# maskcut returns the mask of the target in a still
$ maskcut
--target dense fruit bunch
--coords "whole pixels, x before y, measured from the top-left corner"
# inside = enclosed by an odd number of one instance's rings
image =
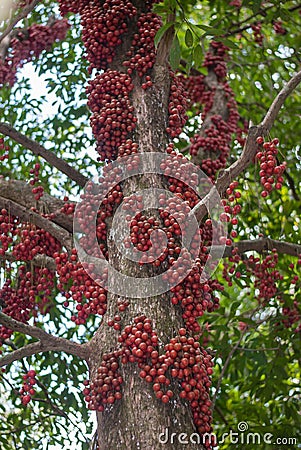
[[[59,279],[58,288],[62,293],[65,298],[64,304],[65,308],[69,306],[69,299],[71,299],[75,302],[77,314],[72,316],[70,319],[78,325],[85,324],[88,317],[92,314],[97,314],[101,316],[105,314],[107,306],[107,292],[96,282],[90,277],[84,267],[78,260],[76,251],[74,248],[70,257],[67,253],[54,253],[54,257]]]
[[[276,34],[285,35],[287,32],[287,30],[283,27],[281,19],[273,22],[273,28]]]
[[[4,61],[0,60],[0,85],[8,84],[12,86],[15,82],[17,69],[22,67],[27,62],[31,61],[34,57],[38,57],[43,50],[49,50],[55,41],[61,40],[65,38],[69,25],[67,19],[55,20],[51,25],[45,25],[34,24],[25,30],[21,30],[11,41],[10,46],[10,53],[5,57]]]
[[[170,71],[172,82],[170,89],[169,104],[168,111],[169,109],[169,121],[168,126],[166,130],[169,135],[174,138],[180,134],[188,118],[186,114],[187,102],[185,92],[185,86],[181,77],[177,77]]]
[[[77,13],[82,11],[83,9],[91,0],[59,0],[59,6],[60,12],[62,16],[66,15],[68,12]]]
[[[10,148],[9,145],[5,144],[5,140],[2,136],[2,138],[0,138],[0,161],[4,161],[9,158],[9,152]]]
[[[31,317],[35,317],[39,314],[45,315],[51,307],[55,283],[55,274],[53,270],[43,266],[43,256],[47,256],[52,257],[54,253],[61,249],[61,245],[49,232],[39,228],[30,223],[23,223],[16,217],[10,215],[8,211],[3,208],[0,215],[0,255],[3,256],[7,253],[11,256],[12,260],[23,261],[27,263],[16,266],[11,266],[8,262],[5,267],[6,271],[6,279],[0,290],[1,305],[4,313],[22,322],[27,322]],[[0,327],[0,340],[3,341],[11,336],[12,332],[4,327]],[[36,266],[35,257],[42,258],[40,263]],[[13,281],[15,279],[19,281]]]
[[[208,71],[213,70],[220,81],[225,79],[227,75],[227,70],[225,60],[228,50],[228,48],[220,42],[212,41],[211,44],[211,49],[206,54],[203,66],[207,67]]]
[[[90,409],[104,411],[106,404],[112,404],[122,397],[121,388],[123,380],[121,374],[121,364],[136,363],[140,369],[140,377],[151,384],[156,397],[166,404],[174,395],[173,387],[179,392],[180,398],[184,399],[190,404],[195,424],[200,435],[211,432],[211,404],[208,391],[211,385],[210,377],[212,373],[212,365],[211,357],[206,351],[201,349],[199,343],[194,337],[188,336],[186,329],[181,328],[178,335],[165,345],[163,354],[159,355],[157,334],[153,331],[151,320],[144,316],[135,317],[133,325],[125,326],[118,340],[120,344],[119,349],[104,355],[101,363],[94,378],[90,381],[85,381],[84,395]],[[205,446],[210,447],[212,443],[208,441]]]
[[[115,351],[103,355],[103,360],[97,371],[95,378],[89,383],[88,381],[84,382],[85,386],[83,393],[88,404],[89,409],[98,411],[100,412],[104,410],[104,405],[108,404],[112,404],[117,400],[122,398],[121,387],[123,380],[120,374],[118,358],[119,358],[121,352]]]
[[[126,74],[113,70],[109,70],[102,74],[99,74],[90,82],[87,88],[88,100],[88,105],[93,113],[90,119],[92,131],[97,141],[97,150],[102,161],[108,160],[111,161],[116,159],[118,147],[126,142],[128,136],[135,128],[136,119],[133,114],[134,109],[130,101],[129,95],[133,87],[130,77]]]
[[[46,268],[35,267],[31,270],[24,265],[18,267],[16,276],[19,281],[18,286],[13,286],[12,281],[9,277],[0,289],[1,302],[3,306],[2,312],[20,322],[26,323],[32,316],[36,317],[39,313],[43,315],[47,314],[52,304],[52,295],[55,283],[55,273]],[[12,331],[7,329],[6,327],[0,326],[0,342],[8,338],[12,335]]]
[[[269,142],[264,142],[263,137],[259,136],[257,140],[258,145],[263,148],[256,153],[256,158],[260,163],[260,182],[264,189],[261,193],[261,197],[267,197],[273,189],[281,189],[284,180],[282,175],[286,168],[286,162],[281,163],[283,164],[278,164],[277,157],[278,151],[277,146],[280,141],[276,138]]]
[[[61,249],[61,245],[49,232],[31,225],[24,225],[26,224],[20,226],[17,230],[19,238],[19,242],[15,244],[12,252],[16,259],[23,261],[29,261],[33,259],[37,254],[43,254],[48,256],[52,256],[53,254]]]
[[[162,25],[161,19],[155,14],[148,12],[150,13],[141,14],[137,22],[138,33],[134,34],[131,47],[126,54],[127,59],[123,63],[124,66],[128,68],[128,73],[131,74],[135,70],[138,74],[141,77],[146,74],[148,70],[152,68],[155,62],[156,52],[154,44],[154,37]]]

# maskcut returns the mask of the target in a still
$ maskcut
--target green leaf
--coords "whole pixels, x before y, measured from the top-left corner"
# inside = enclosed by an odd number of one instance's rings
[[[178,68],[180,62],[181,56],[181,50],[179,40],[177,35],[175,35],[173,40],[170,52],[170,56],[169,58],[172,69],[175,70]]]
[[[172,26],[174,25],[174,22],[168,22],[159,29],[155,36],[154,40],[154,44],[156,48],[158,47],[159,43],[167,30]]]
[[[188,28],[185,33],[185,42],[186,46],[190,48],[193,44],[194,41],[193,36],[193,35],[190,29]]]
[[[206,32],[206,35],[217,36],[221,36],[225,34],[225,30],[219,29],[204,25],[197,25],[198,27]]]
[[[228,47],[232,49],[236,50],[240,47],[231,40],[227,38],[218,38],[217,40],[223,43]]]
[[[193,53],[193,57],[196,64],[196,65],[200,65],[202,63],[203,57],[203,53],[202,48],[199,44],[194,48]]]

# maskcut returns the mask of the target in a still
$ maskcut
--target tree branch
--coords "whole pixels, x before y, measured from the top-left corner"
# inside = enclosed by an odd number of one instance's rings
[[[258,126],[254,126],[250,128],[241,156],[229,167],[221,171],[216,183],[205,197],[191,210],[190,214],[195,215],[199,223],[207,213],[206,204],[210,204],[210,201],[216,192],[216,189],[221,196],[231,182],[253,162],[258,148],[256,141],[257,136],[265,135],[270,131],[279,112],[286,99],[298,85],[301,81],[301,72],[299,70],[281,90],[276,97],[262,121]]]
[[[261,126],[268,131],[272,128],[274,122],[278,114],[286,99],[293,91],[298,85],[301,81],[301,70],[293,76],[281,90],[276,97],[270,107],[265,117],[261,123]]]
[[[32,211],[29,211],[24,207],[10,200],[0,197],[0,208],[4,208],[8,210],[11,215],[16,216],[22,220],[26,222],[30,222],[47,231],[60,242],[69,252],[72,246],[72,235],[66,230],[58,226],[50,220],[45,218],[38,214]]]
[[[280,253],[298,257],[301,253],[301,245],[274,240],[267,237],[265,238],[250,240],[244,240],[239,242],[235,242],[232,246],[226,246],[224,252],[223,257],[227,257],[232,256],[232,251],[235,250],[240,254],[250,251],[255,251],[259,253],[266,251],[271,251],[275,249]]]
[[[32,151],[35,155],[40,156],[48,162],[52,166],[57,168],[61,172],[68,176],[71,179],[76,182],[79,186],[84,187],[88,180],[85,176],[81,174],[75,169],[71,166],[65,161],[57,156],[52,152],[48,150],[37,142],[29,138],[16,130],[10,125],[4,122],[0,122],[0,133],[10,137],[17,142],[26,148]]]
[[[51,221],[68,231],[72,234],[73,228],[73,220],[72,215],[67,215],[61,211],[65,203],[65,202],[48,194],[49,193],[44,192],[42,197],[37,201],[32,191],[32,186],[25,182],[20,180],[6,180],[0,177],[0,196],[12,201],[24,207],[28,210],[34,208],[34,211],[40,213],[41,215],[46,214],[51,215]]]
[[[217,383],[215,392],[212,399],[212,403],[211,407],[212,411],[214,410],[216,401],[218,396],[222,381],[225,373],[231,361],[233,355],[239,346],[242,340],[248,329],[248,327],[246,327],[242,332],[239,339],[238,340],[234,347],[232,347],[231,351],[230,351],[226,360],[223,366]]]
[[[77,356],[83,359],[87,359],[88,355],[87,344],[79,344],[70,340],[54,336],[37,327],[22,323],[5,314],[0,311],[0,323],[9,329],[15,331],[28,335],[39,340],[39,341],[25,346],[1,358],[0,359],[0,367],[11,363],[12,362],[37,353],[53,350],[60,351]]]
[[[56,265],[54,259],[46,255],[42,254],[37,254],[33,259],[28,262],[32,263],[34,266],[41,267],[45,267],[52,271],[56,271]],[[12,262],[21,261],[12,254],[7,252],[3,255],[0,255],[0,261],[5,261]]]
[[[41,0],[34,0],[26,6],[22,8],[20,12],[17,16],[12,19],[4,31],[0,36],[0,42],[7,36],[8,36],[18,22],[24,18],[26,18],[28,14],[32,11],[39,2]]]

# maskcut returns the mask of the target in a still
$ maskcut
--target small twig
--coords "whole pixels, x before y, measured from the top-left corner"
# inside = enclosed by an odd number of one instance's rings
[[[26,18],[28,15],[35,7],[39,2],[41,0],[33,0],[31,3],[21,9],[20,13],[10,21],[10,22],[4,31],[0,36],[0,42],[7,36],[8,36],[18,22],[24,18]]]
[[[48,162],[52,166],[57,168],[61,172],[68,176],[72,180],[76,182],[79,186],[84,187],[88,181],[88,179],[71,166],[65,161],[57,156],[52,152],[48,150],[37,142],[31,139],[19,132],[10,125],[4,122],[0,122],[0,133],[10,137],[17,142],[26,148],[32,151],[35,155],[40,156]]]
[[[300,197],[297,192],[295,185],[294,180],[291,176],[287,171],[284,172],[284,176],[287,180],[290,188],[291,189],[294,200],[299,201],[300,201]]]

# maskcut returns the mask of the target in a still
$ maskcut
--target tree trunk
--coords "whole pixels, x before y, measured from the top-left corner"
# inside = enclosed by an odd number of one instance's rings
[[[117,450],[140,449],[144,450],[165,449],[182,449],[184,444],[193,443],[195,448],[205,448],[200,443],[200,437],[193,419],[193,414],[188,400],[180,398],[181,384],[179,380],[170,378],[169,389],[174,393],[167,405],[155,396],[152,382],[148,382],[139,375],[141,370],[136,362],[121,363],[119,358],[119,374],[123,381],[121,387],[122,397],[113,403],[104,405],[104,410],[97,412],[98,429],[97,429],[99,450]],[[89,363],[91,380],[95,379],[99,367],[105,356],[121,348],[118,338],[125,327],[133,324],[135,318],[143,316],[151,320],[151,324],[158,337],[158,355],[163,355],[165,351],[164,346],[169,343],[171,338],[177,336],[184,324],[181,307],[177,305],[172,305],[168,291],[157,296],[141,298],[128,298],[108,292],[107,309],[102,325],[91,341],[91,353]],[[159,46],[156,62],[149,74],[154,85],[146,89],[141,88],[141,78],[135,72],[131,75],[134,87],[131,93],[131,98],[137,123],[131,139],[138,144],[139,153],[154,152],[165,152],[170,140],[166,131],[168,124],[168,110],[171,79],[167,61],[173,34],[170,29]],[[108,238],[109,262],[116,270],[137,278],[137,292],[139,292],[139,277],[153,277],[160,269],[143,267],[129,260],[119,252],[113,238]],[[159,174],[147,174],[125,181],[122,186],[124,197],[148,187],[166,189],[166,183]],[[133,33],[137,32],[135,23],[131,23],[128,31],[123,37],[123,42],[110,65],[110,69],[126,72],[122,62],[131,44]],[[118,305],[122,302],[128,302],[127,308],[120,314],[119,331],[107,322],[113,322],[118,312]],[[145,7],[145,2],[138,1],[135,5],[141,13]],[[112,286],[118,282],[114,278],[109,280]]]

